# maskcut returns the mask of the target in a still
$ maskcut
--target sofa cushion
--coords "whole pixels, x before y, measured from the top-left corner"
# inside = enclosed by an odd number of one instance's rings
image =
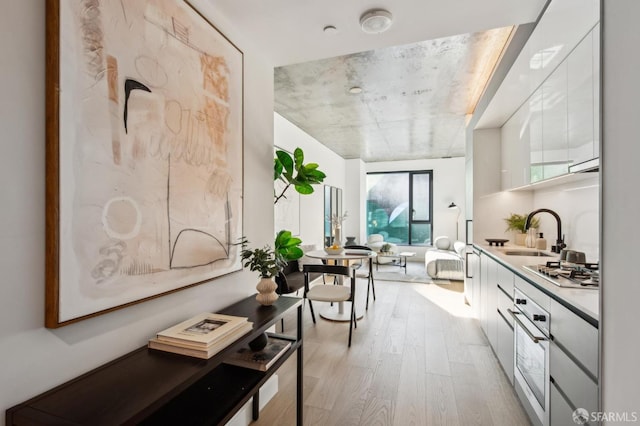
[[[437,249],[442,250],[447,250],[450,248],[451,244],[450,240],[448,237],[444,236],[440,236],[435,239],[433,244]]]

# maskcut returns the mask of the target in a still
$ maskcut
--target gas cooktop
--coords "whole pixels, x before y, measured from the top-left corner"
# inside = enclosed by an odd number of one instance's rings
[[[552,261],[545,264],[531,265],[522,266],[527,270],[535,274],[560,287],[587,289],[599,289],[599,272],[597,263],[590,263],[576,264],[559,261]]]

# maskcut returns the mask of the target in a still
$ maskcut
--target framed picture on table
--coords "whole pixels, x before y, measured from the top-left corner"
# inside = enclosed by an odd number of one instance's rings
[[[242,235],[243,147],[243,53],[187,2],[172,0],[88,0],[66,1],[47,1],[47,130],[46,305],[45,326],[58,327],[208,281],[216,277],[241,269],[238,241]]]

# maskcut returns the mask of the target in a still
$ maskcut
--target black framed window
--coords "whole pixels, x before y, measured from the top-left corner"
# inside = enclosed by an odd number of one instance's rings
[[[367,236],[373,234],[382,234],[387,242],[405,245],[431,245],[432,237],[432,204],[433,173],[431,169],[422,171],[384,172],[367,173]]]

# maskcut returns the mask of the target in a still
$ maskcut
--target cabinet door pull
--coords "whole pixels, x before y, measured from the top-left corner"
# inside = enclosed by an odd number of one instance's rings
[[[526,325],[524,325],[520,319],[519,320],[518,315],[521,315],[521,313],[512,311],[511,309],[507,309],[507,311],[513,318],[516,322],[525,332],[534,343],[539,343],[540,341],[544,341],[549,340],[545,337],[542,337],[533,335],[529,330]]]

